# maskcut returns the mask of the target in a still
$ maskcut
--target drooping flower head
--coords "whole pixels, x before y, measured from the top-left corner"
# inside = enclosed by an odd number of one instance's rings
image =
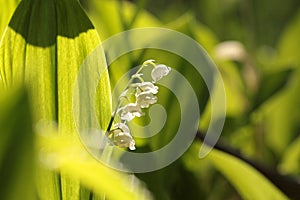
[[[148,91],[144,92],[143,92],[136,94],[136,104],[142,108],[148,108],[151,104],[155,104],[157,101],[157,97],[152,93]]]
[[[144,114],[141,109],[141,107],[140,107],[135,103],[130,103],[126,105],[125,106],[120,108],[117,112],[121,113],[120,114],[120,116],[121,120],[130,121],[135,117],[140,117],[144,115]]]
[[[171,68],[163,64],[160,64],[156,65],[156,67],[154,67],[151,73],[151,76],[154,82],[155,82],[159,81],[162,77],[166,76],[171,70]]]
[[[153,94],[157,94],[158,92],[158,86],[155,86],[153,83],[149,82],[144,82],[140,83],[137,83],[132,86],[136,87],[136,93],[138,94],[142,92],[149,92]]]
[[[132,137],[130,133],[130,131],[128,127],[125,123],[118,123],[114,125],[114,129],[111,132],[113,139],[113,141],[114,145],[118,146],[122,148],[129,147],[130,150],[135,150],[135,142]]]

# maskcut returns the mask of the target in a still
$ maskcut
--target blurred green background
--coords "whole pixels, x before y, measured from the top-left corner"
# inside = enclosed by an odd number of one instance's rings
[[[178,0],[172,1],[121,1],[117,2],[103,1],[87,1],[81,0],[103,40],[114,34],[131,28],[155,26],[170,28],[184,33],[198,41],[206,50],[217,65],[221,73],[225,84],[227,99],[227,115],[225,125],[220,139],[226,146],[225,151],[232,148],[244,158],[250,159],[252,163],[258,163],[255,167],[261,170],[289,194],[290,198],[299,198],[299,157],[300,139],[299,135],[300,107],[299,95],[300,83],[299,65],[300,59],[298,55],[300,42],[300,2],[296,0],[283,1],[257,0],[211,0],[189,1]],[[196,160],[198,142],[196,142],[182,158],[166,168],[158,171],[144,174],[136,174],[139,178],[146,182],[147,187],[152,191],[156,199],[243,199],[237,191],[236,186],[232,186],[208,160]],[[205,110],[199,124],[199,130],[205,133],[209,120],[209,108],[207,91],[200,78],[196,77],[188,63],[182,59],[175,56],[149,50],[140,54],[131,56],[131,60],[125,65],[129,68],[138,64],[147,58],[154,58],[175,68],[183,74],[192,84],[197,94],[201,111]],[[162,145],[157,141],[169,141],[165,138],[151,138],[148,142],[152,149]],[[174,108],[169,105],[168,97],[159,97],[161,105],[167,105],[175,114]],[[119,76],[112,65],[111,77],[112,87]],[[296,184],[285,185],[286,179]],[[239,179],[246,179],[243,174],[239,174]],[[280,175],[290,175],[292,180]],[[121,67],[114,67],[119,71]]]
[[[110,2],[82,1],[97,29],[102,39],[127,29],[138,27],[157,26],[170,28],[185,33],[203,45],[213,59],[222,74],[226,89],[227,99],[227,114],[225,126],[220,140],[246,157],[264,166],[267,173],[272,172],[294,176],[292,179],[296,181],[299,174],[299,127],[300,113],[299,94],[298,90],[300,86],[299,67],[300,61],[298,54],[300,40],[298,35],[300,31],[300,24],[299,1],[249,1],[230,0],[174,1],[130,1]],[[146,182],[150,190],[154,192],[156,199],[241,199],[235,190],[207,161],[195,160],[196,153],[193,146],[181,159],[170,166],[157,172],[136,175]],[[171,60],[177,60],[171,66],[185,74],[197,92],[201,110],[206,107],[207,93],[205,87],[198,84],[202,77],[193,77],[191,69],[183,59],[175,59],[169,55],[152,52],[148,52],[148,57],[154,57],[161,62],[169,64]],[[205,110],[204,116],[200,121],[199,129],[204,132],[207,127],[209,112]],[[143,56],[134,56],[127,66],[133,66],[143,60]],[[111,81],[118,80],[117,73],[111,72]],[[290,186],[285,186],[282,179],[282,187],[294,188]],[[229,43],[222,43],[227,41],[236,41]],[[106,16],[107,11],[111,16]],[[294,189],[294,194],[299,192]]]
[[[143,183],[143,187],[150,191],[154,199],[206,199],[210,200],[227,199],[300,199],[300,55],[300,1],[296,0],[281,1],[277,0],[172,0],[153,1],[147,0],[118,1],[104,0],[80,0],[81,5],[94,25],[102,41],[117,33],[134,28],[151,27],[164,27],[184,33],[194,39],[203,46],[217,66],[222,75],[226,92],[227,109],[225,125],[216,148],[207,158],[199,159],[198,153],[210,121],[210,100],[207,88],[201,77],[186,60],[170,53],[151,49],[131,52],[121,57],[110,65],[109,72],[111,88],[115,86],[120,77],[131,68],[137,66],[147,59],[152,58],[177,70],[190,82],[198,98],[201,115],[197,137],[189,149],[180,159],[163,169],[154,172],[134,174]],[[153,151],[167,144],[174,136],[180,118],[177,114],[180,109],[177,102],[169,91],[162,87],[158,96],[159,103],[166,108],[169,118],[163,130],[152,138],[137,140],[137,152],[146,152]],[[4,2],[6,9],[2,9],[1,35],[17,4],[11,5]],[[5,164],[5,153],[1,153],[0,160],[1,189],[5,183],[3,175],[11,164]],[[4,128],[10,112],[0,105],[0,125]],[[7,130],[0,127],[1,133],[18,132],[19,130]],[[29,156],[33,149],[28,149],[23,156]],[[144,121],[135,121],[139,124],[148,123],[146,116]],[[28,140],[32,140],[32,132],[29,128]],[[28,98],[22,93],[14,98]],[[89,188],[99,187],[93,181]],[[4,186],[2,191],[10,192]],[[10,93],[7,98],[12,98]],[[85,199],[82,195],[79,199]]]

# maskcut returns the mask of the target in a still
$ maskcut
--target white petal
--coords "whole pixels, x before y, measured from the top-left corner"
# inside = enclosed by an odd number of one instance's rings
[[[121,147],[122,148],[128,147],[132,150],[136,149],[135,148],[135,142],[130,134],[129,129],[127,125],[123,123],[119,123],[115,125],[116,130],[115,128],[112,132],[113,136],[113,143],[117,146]]]
[[[117,112],[120,113],[121,120],[131,121],[134,117],[140,117],[144,115],[144,114],[139,106],[136,105],[138,104],[130,103],[125,106],[120,108]]]
[[[123,131],[121,132],[126,132],[130,134],[130,131],[128,126],[124,123],[118,123],[114,125],[114,128],[116,129],[120,129]]]
[[[132,113],[128,112],[125,113],[121,115],[121,120],[130,121],[136,116]]]
[[[132,139],[129,145],[129,149],[131,150],[135,150],[136,149],[135,146],[135,141],[133,140]]]
[[[137,105],[141,107],[142,108],[147,108],[150,106],[148,105],[155,104],[157,101],[157,97],[152,94],[153,93],[147,92],[142,92],[137,95],[136,94],[136,99]]]
[[[151,76],[154,82],[158,81],[159,80],[164,76],[165,76],[170,72],[171,68],[166,66],[167,65],[159,64],[152,70],[151,75]]]
[[[111,131],[111,132],[113,136],[113,141],[114,145],[118,146],[122,148],[130,147],[128,148],[131,150],[135,150],[135,142],[130,133],[130,131],[128,127],[125,123],[118,123],[114,125],[114,127],[115,129]]]
[[[158,93],[158,89],[159,89],[157,85],[156,87],[153,83],[149,82],[141,82],[143,83],[138,83],[134,85],[137,89],[137,94],[141,93],[142,92],[150,92],[154,94],[157,94]]]

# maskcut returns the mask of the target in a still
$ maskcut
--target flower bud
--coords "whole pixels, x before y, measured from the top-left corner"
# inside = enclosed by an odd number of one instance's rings
[[[158,81],[159,80],[164,76],[165,76],[170,72],[171,68],[166,66],[167,65],[159,64],[152,70],[151,75],[151,76],[154,82]]]

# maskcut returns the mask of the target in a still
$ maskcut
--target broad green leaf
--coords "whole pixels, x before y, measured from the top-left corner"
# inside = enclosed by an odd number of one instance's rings
[[[4,0],[0,0],[0,40],[2,37],[2,35],[4,31],[6,26],[7,26],[12,15],[17,6],[20,1],[21,0],[8,0],[10,1]]]
[[[267,179],[252,167],[237,158],[223,152],[216,150],[212,150],[206,159],[211,160],[213,164],[229,181],[233,185],[243,198],[246,199],[253,200],[251,199],[260,200],[270,199],[277,200],[289,199],[277,188]]]
[[[31,124],[32,123],[28,100],[28,97],[23,88],[21,89],[14,89],[9,92],[4,92],[1,89],[0,104],[0,178],[1,176],[0,185],[0,199],[5,200],[19,200],[17,199],[31,200],[35,198],[34,177],[34,145],[33,143],[34,139]]]
[[[62,134],[68,135],[70,139],[77,137],[72,109],[73,95],[73,91],[80,88],[74,88],[74,84],[80,67],[85,59],[100,42],[99,38],[95,29],[76,0],[63,0],[59,1],[53,0],[46,1],[42,0],[23,0],[18,7],[15,12],[4,36],[0,48],[0,75],[3,80],[4,86],[8,89],[23,82],[28,87],[34,118],[34,122],[41,120],[58,122]],[[38,194],[41,199],[57,199],[64,198],[79,199],[81,193],[86,191],[80,189],[80,183],[69,179],[62,171],[60,177],[45,170],[40,175],[38,186]],[[105,71],[100,80],[95,99],[90,100],[95,104],[101,126],[105,127],[109,120],[110,114],[110,88],[108,79],[108,75]],[[99,51],[99,55],[93,64],[101,71],[106,67],[103,51]],[[85,122],[88,127],[90,122],[88,116],[77,116],[83,118],[79,121]]]
[[[283,32],[278,45],[279,56],[278,57],[278,62],[282,65],[280,66],[291,67],[299,67],[300,60],[299,57],[298,53],[300,50],[299,44],[300,42],[299,38],[300,30],[300,13],[299,10],[296,16],[295,14],[295,18],[291,21]]]
[[[37,141],[38,150],[42,156],[40,156],[42,165],[58,172],[63,171],[74,181],[78,181],[79,180],[82,185],[91,190],[98,196],[103,196],[103,191],[105,191],[105,197],[109,199],[116,200],[122,199],[123,200],[130,200],[134,199],[138,200],[147,199],[151,199],[151,195],[143,186],[139,180],[132,175],[127,175],[111,169],[95,160],[94,157],[86,152],[82,144],[79,140],[71,140],[65,136],[60,136],[57,134],[48,134],[56,130],[48,126],[43,126],[48,128],[46,129],[39,129],[42,134],[38,134]],[[86,200],[90,198],[82,198]]]

